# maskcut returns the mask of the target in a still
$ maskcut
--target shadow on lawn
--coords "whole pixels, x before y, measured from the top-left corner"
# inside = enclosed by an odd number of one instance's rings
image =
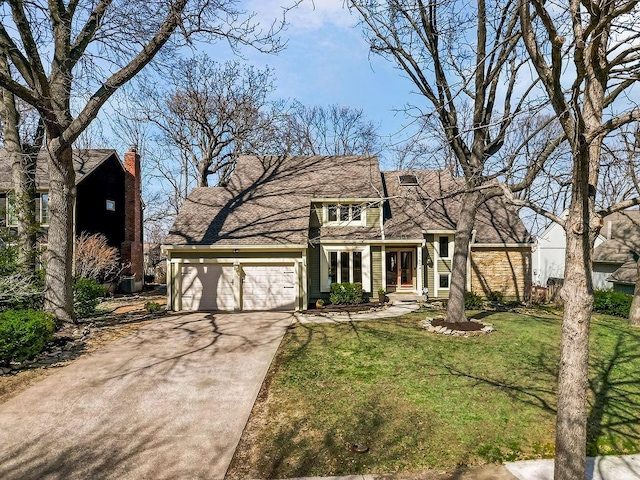
[[[587,429],[587,454],[591,456],[614,454],[634,453],[640,451],[640,418],[637,413],[640,409],[640,377],[637,372],[640,368],[640,335],[621,328],[617,324],[618,320],[601,324],[599,328],[607,330],[609,346],[599,344],[599,339],[592,338],[590,349],[590,368]],[[451,375],[468,378],[478,385],[483,384],[500,390],[505,393],[514,401],[531,405],[551,413],[556,414],[556,390],[555,385],[558,373],[557,354],[542,350],[531,362],[532,371],[548,378],[547,384],[552,381],[553,389],[547,388],[537,385],[525,375],[515,381],[479,375],[442,362],[440,365]]]

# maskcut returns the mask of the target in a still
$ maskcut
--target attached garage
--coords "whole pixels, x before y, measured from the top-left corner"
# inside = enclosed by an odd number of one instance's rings
[[[294,265],[251,265],[242,267],[242,310],[295,310],[297,303],[297,290],[298,280]]]
[[[234,270],[232,265],[227,266],[211,264],[212,265],[186,265],[181,267],[182,303],[182,309],[187,311],[212,310],[233,311],[235,306],[234,293]]]

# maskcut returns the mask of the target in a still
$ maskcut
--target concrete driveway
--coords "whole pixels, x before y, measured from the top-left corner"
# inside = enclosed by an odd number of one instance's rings
[[[0,479],[223,479],[268,368],[283,335],[292,318],[290,313],[236,313],[235,314],[201,313],[167,317],[76,361],[0,406]]]

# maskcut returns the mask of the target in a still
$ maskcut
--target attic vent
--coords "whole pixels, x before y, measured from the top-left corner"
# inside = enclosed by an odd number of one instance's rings
[[[416,176],[417,175],[400,175],[399,177],[399,181],[400,185],[407,186],[417,186],[418,184],[418,180]]]

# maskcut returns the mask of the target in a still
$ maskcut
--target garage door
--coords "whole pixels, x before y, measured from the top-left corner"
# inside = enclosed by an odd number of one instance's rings
[[[232,266],[210,265],[182,266],[182,309],[190,311],[205,310],[213,310],[234,311],[234,293],[233,282],[234,274]]]
[[[297,302],[297,279],[294,266],[281,266],[269,265],[267,266],[243,266],[243,287],[242,291],[243,301],[243,310],[294,310]]]

